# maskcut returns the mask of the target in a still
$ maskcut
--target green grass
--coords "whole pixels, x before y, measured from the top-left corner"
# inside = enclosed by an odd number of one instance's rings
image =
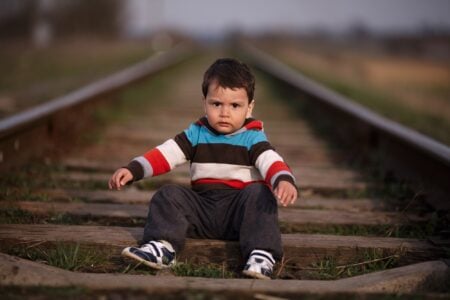
[[[44,258],[49,265],[53,266],[67,270],[73,271],[77,271],[83,268],[90,267],[94,266],[94,264],[99,264],[104,263],[104,257],[93,251],[89,252],[84,252],[80,251],[79,243],[75,246],[69,245],[62,245],[58,246],[54,249],[46,250],[42,250],[42,254]]]
[[[66,243],[57,243],[53,245],[44,245],[39,243],[36,245],[32,245],[27,247],[19,246],[10,248],[6,251],[8,254],[18,256],[25,259],[42,262],[51,266],[71,271],[85,271],[103,269],[105,265],[108,265],[113,252],[104,249],[81,247],[80,244]]]
[[[41,218],[38,216],[34,215],[31,213],[18,208],[1,208],[0,211],[0,224],[32,224],[41,223]]]
[[[197,264],[178,262],[173,268],[174,274],[178,276],[196,277],[215,278],[235,278],[236,276],[234,273],[228,270],[225,265],[209,264]]]
[[[159,271],[154,270],[140,263],[129,263],[117,257],[116,248],[109,249],[94,247],[83,247],[78,244],[61,242],[56,244],[40,243],[33,245],[18,244],[16,245],[2,245],[0,251],[26,259],[42,262],[52,266],[71,271],[120,273],[125,274],[156,275]],[[211,278],[236,278],[236,274],[229,270],[226,265],[210,264],[197,264],[186,262],[179,262],[169,271],[176,276],[198,277]]]
[[[176,276],[189,277],[216,278],[238,278],[237,274],[227,269],[226,265],[221,265],[208,263],[204,264],[195,264],[187,262],[178,262],[175,266],[170,269],[166,270],[154,270],[146,266],[141,263],[136,263],[128,264],[120,273],[127,274],[152,275],[152,276],[157,275],[161,273],[169,273]]]
[[[317,262],[313,263],[310,267],[302,269],[309,275],[307,275],[310,279],[325,280],[333,280],[360,275],[368,273],[390,269],[398,266],[400,255],[396,254],[387,255],[380,250],[374,249],[365,251],[360,257],[349,263],[344,265],[339,265],[334,257],[326,257]]]
[[[0,244],[0,251],[12,255],[46,264],[67,270],[78,272],[92,272],[155,276],[167,273],[175,276],[213,278],[242,278],[240,266],[233,269],[225,264],[178,262],[172,269],[160,271],[154,270],[140,263],[130,263],[118,256],[119,251],[117,247],[90,247],[72,243],[41,243],[31,244]],[[289,264],[289,259],[276,266],[274,276],[280,279],[287,278],[294,279],[331,280],[349,277],[393,268],[399,266],[403,253],[402,249],[392,252],[379,249],[371,249],[363,251],[344,264],[338,264],[338,258],[331,256],[324,257],[307,267],[300,267]]]

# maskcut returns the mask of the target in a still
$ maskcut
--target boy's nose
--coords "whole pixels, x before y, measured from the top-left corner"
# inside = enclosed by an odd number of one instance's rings
[[[223,106],[220,111],[220,115],[223,116],[228,116],[229,114],[229,109],[227,107]]]

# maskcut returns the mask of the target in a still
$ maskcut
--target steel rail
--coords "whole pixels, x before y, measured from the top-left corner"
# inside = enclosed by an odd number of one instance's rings
[[[58,111],[83,103],[100,95],[125,86],[146,76],[148,76],[180,61],[185,59],[188,49],[188,45],[180,45],[165,53],[155,55],[145,60],[125,69],[97,81],[67,94],[31,108],[0,121],[0,139],[8,135],[11,135],[34,122],[51,115]]]
[[[438,210],[450,211],[450,203],[448,195],[450,191],[450,147],[412,129],[386,118],[322,85],[308,78],[269,54],[247,42],[239,42],[236,47],[249,63],[272,77],[306,95],[305,101],[309,101],[313,109],[320,109],[320,114],[327,114],[328,118],[338,120],[343,127],[341,131],[345,132],[344,140],[351,143],[356,143],[359,150],[373,151],[379,148],[381,153],[385,170],[393,171],[397,178],[411,181],[413,185],[417,185],[417,191],[425,196],[428,203]]]
[[[272,56],[250,44],[246,43],[241,45],[245,51],[250,54],[253,61],[259,68],[268,72],[274,75],[293,86],[296,87],[320,100],[364,122],[369,124],[375,128],[391,135],[435,158],[450,167],[450,147],[447,146],[431,138],[412,129],[386,118],[322,85],[310,79],[303,75],[298,71],[284,64]]]
[[[6,118],[0,121],[0,170],[6,170],[10,168],[19,166],[34,156],[38,156],[47,151],[58,148],[62,144],[58,140],[57,135],[68,137],[71,130],[79,130],[76,123],[82,121],[88,106],[100,102],[95,100],[104,99],[106,95],[124,88],[129,85],[152,75],[169,67],[185,60],[194,53],[194,46],[186,43],[177,46],[165,52],[156,54],[127,68],[59,97]]]

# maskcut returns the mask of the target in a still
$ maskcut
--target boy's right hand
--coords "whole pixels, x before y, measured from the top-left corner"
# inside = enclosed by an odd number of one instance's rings
[[[120,190],[122,186],[126,185],[129,181],[133,180],[133,176],[129,170],[125,168],[121,168],[117,170],[116,170],[112,176],[109,181],[109,188],[111,189],[115,189]]]

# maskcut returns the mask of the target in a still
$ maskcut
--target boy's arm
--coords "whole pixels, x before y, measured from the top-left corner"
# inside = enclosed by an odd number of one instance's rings
[[[189,137],[194,132],[195,134],[195,126],[191,124],[189,128],[176,136],[142,155],[135,158],[125,167],[118,169],[113,175],[109,181],[109,187],[112,189],[118,189],[122,186],[133,181],[137,181],[143,178],[155,176],[163,174],[173,169],[177,166],[184,163],[192,158],[194,148]]]
[[[275,191],[278,185],[281,181],[286,181],[290,183],[294,186],[296,185],[294,176],[292,172],[281,156],[271,148],[264,151],[259,154],[255,162],[255,166],[260,172],[266,182],[272,186]]]
[[[259,170],[265,181],[272,186],[275,195],[283,206],[294,203],[297,198],[297,189],[295,177],[290,169],[283,159],[273,148],[267,140],[254,145],[251,149],[251,156],[254,162],[255,167]]]
[[[131,175],[131,180],[136,181],[149,177],[157,176],[168,172],[187,161],[190,157],[186,154],[185,145],[184,146],[185,139],[181,138],[186,134],[181,133],[173,139],[170,139],[142,155],[135,158],[123,169],[129,171]],[[129,176],[125,177],[129,179]]]

